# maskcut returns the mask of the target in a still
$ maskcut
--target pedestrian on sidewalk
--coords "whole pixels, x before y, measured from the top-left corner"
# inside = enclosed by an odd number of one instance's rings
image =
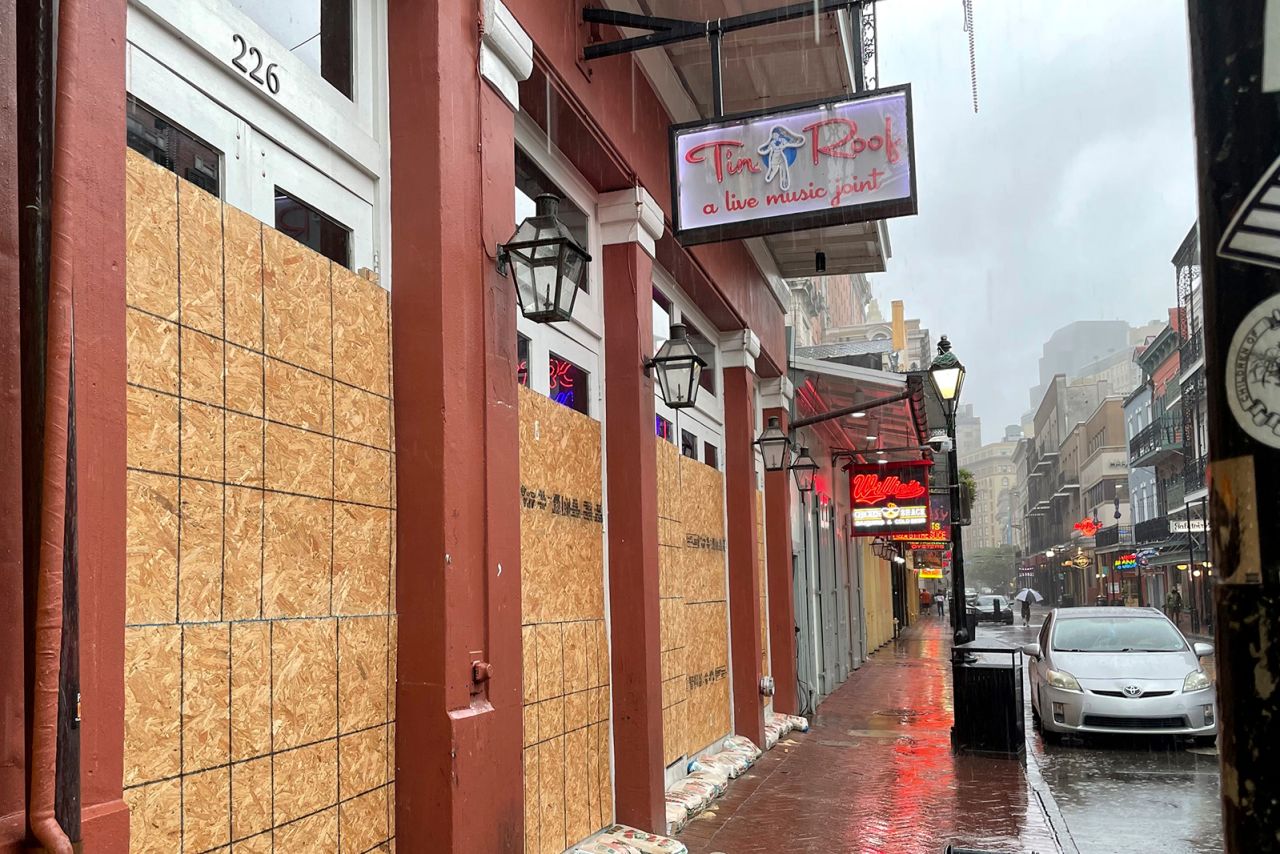
[[[1032,596],[1028,595],[1022,600],[1021,607],[1021,614],[1023,626],[1028,626],[1031,618],[1031,612],[1032,608],[1031,601]]]
[[[921,588],[920,593],[920,614],[927,614],[931,604],[931,599],[929,591],[927,589]]]
[[[1165,602],[1166,610],[1166,614],[1176,625],[1179,624],[1180,616],[1183,602],[1179,587],[1176,585],[1167,593]]]
[[[935,594],[935,602],[938,616],[943,618],[944,614],[945,602],[946,598],[944,594],[940,591]]]

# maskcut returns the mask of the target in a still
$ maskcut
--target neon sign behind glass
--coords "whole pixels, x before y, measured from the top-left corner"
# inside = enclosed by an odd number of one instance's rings
[[[562,405],[589,415],[588,373],[578,365],[551,352],[549,359],[549,397]]]

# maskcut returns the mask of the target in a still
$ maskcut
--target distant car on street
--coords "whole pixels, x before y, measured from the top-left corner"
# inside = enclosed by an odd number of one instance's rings
[[[1014,620],[1014,614],[1012,603],[1001,594],[982,594],[977,597],[978,622],[994,622],[1012,625]]]
[[[966,604],[970,607],[974,607],[977,605],[978,597],[978,592],[975,588],[969,587],[965,587],[965,596]]]
[[[1213,645],[1202,643],[1189,644],[1175,625],[1156,609],[1128,607],[1077,607],[1051,610],[1040,630],[1038,642],[1025,645],[1022,651],[1031,658],[1029,669],[1033,717],[1043,733],[1050,736],[1066,733],[1140,733],[1211,738],[1217,734],[1216,689],[1199,660],[1213,654]]]

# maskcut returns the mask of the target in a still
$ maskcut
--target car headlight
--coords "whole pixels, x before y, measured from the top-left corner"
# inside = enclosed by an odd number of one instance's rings
[[[1191,672],[1184,678],[1183,692],[1192,692],[1206,689],[1211,687],[1211,681],[1203,671],[1198,670]]]
[[[1047,680],[1050,686],[1059,689],[1080,692],[1081,690],[1078,682],[1075,677],[1064,671],[1049,670],[1047,674]]]

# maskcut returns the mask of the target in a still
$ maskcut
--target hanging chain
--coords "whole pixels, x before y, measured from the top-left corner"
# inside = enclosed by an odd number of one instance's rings
[[[975,38],[972,0],[962,0],[964,12],[964,30],[967,34],[968,40],[969,57],[973,111],[978,113],[978,101],[976,67]]]

